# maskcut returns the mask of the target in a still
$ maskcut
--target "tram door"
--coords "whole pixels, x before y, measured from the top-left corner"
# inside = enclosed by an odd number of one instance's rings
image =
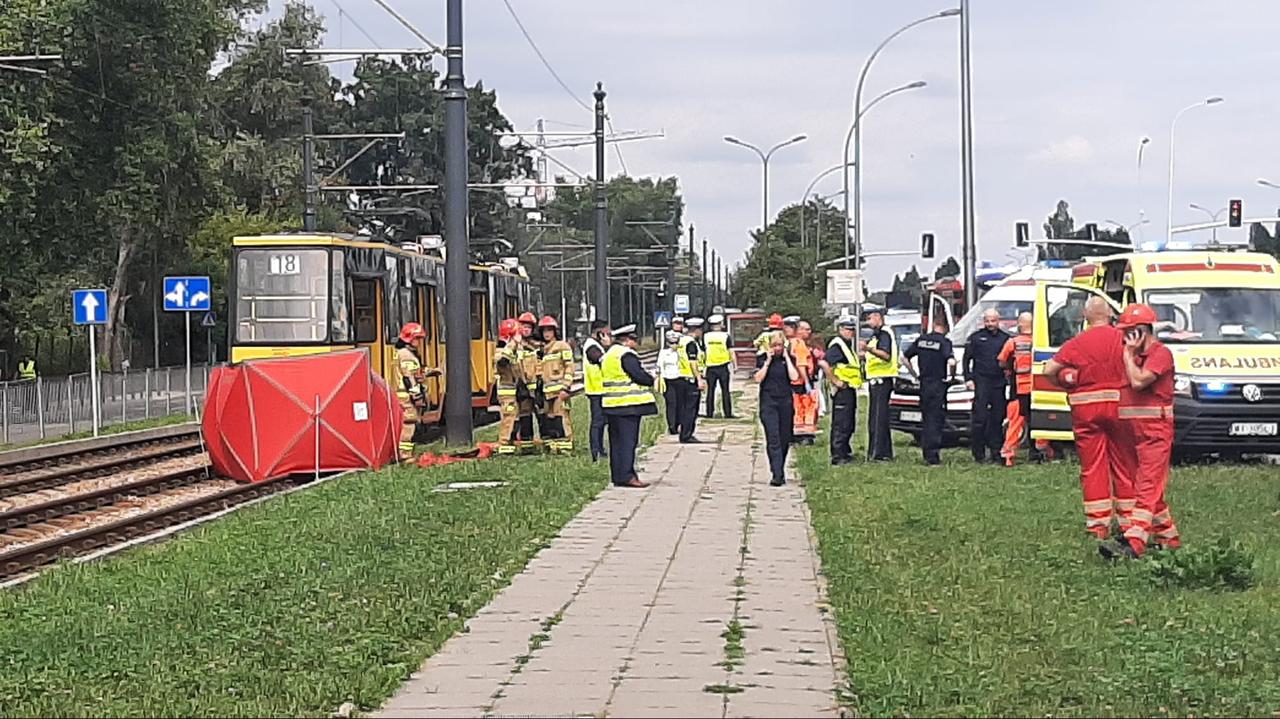
[[[386,345],[383,341],[381,329],[383,321],[382,285],[377,279],[353,279],[352,284],[352,301],[355,344],[368,349],[374,372],[392,382],[394,378],[386,373]]]

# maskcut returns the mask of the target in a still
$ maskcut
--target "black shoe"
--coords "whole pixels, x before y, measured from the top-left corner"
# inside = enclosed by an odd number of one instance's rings
[[[728,415],[725,415],[725,419],[729,420],[738,419],[737,415],[730,414],[726,414]]]
[[[1112,541],[1102,542],[1098,544],[1099,555],[1108,560],[1132,559],[1136,560],[1140,557],[1127,540],[1120,541]]]
[[[770,481],[770,485],[775,487],[779,487],[785,485],[785,478],[775,477]]]
[[[703,442],[695,437],[690,437],[686,439],[679,439],[680,443],[689,444],[699,444]]]

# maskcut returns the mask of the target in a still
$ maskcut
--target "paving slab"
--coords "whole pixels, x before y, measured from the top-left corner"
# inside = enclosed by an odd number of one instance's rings
[[[498,596],[426,662],[374,716],[540,716],[657,717],[838,716],[836,692],[843,680],[843,661],[828,612],[803,489],[793,478],[782,488],[772,487],[757,424],[704,421],[697,432],[704,444],[683,445],[666,436],[646,452],[638,468],[652,486],[645,490],[608,488],[578,514]],[[739,409],[754,412],[754,389],[749,389]]]

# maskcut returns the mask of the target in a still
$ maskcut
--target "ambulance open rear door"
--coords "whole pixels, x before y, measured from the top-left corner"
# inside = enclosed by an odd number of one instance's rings
[[[1070,409],[1065,390],[1044,374],[1047,363],[1067,341],[1085,329],[1084,309],[1087,301],[1095,295],[1107,302],[1117,315],[1120,307],[1100,290],[1078,284],[1042,281],[1037,283],[1033,307],[1033,385],[1030,424],[1032,438],[1053,441],[1073,441]]]

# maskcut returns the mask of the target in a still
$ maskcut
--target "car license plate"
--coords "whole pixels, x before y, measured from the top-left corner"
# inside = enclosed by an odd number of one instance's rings
[[[922,413],[918,411],[904,411],[900,413],[902,422],[922,422]]]
[[[1276,436],[1280,428],[1277,423],[1236,422],[1231,424],[1229,432],[1230,436]]]

